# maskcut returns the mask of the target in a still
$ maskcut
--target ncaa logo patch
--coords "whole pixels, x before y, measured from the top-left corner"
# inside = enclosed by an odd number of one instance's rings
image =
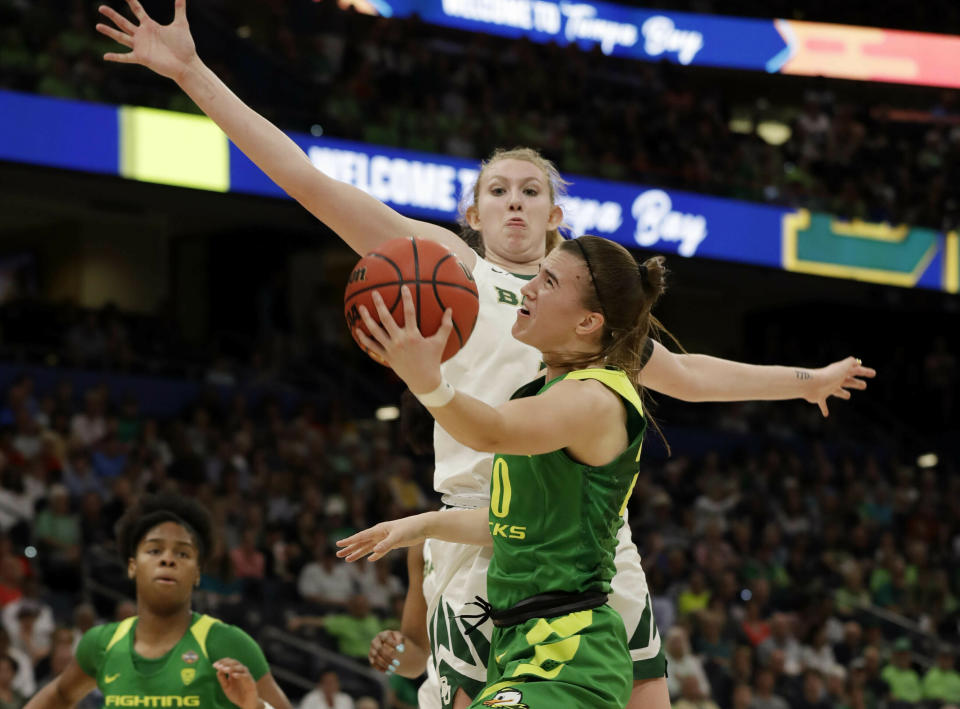
[[[189,685],[194,679],[196,675],[196,668],[182,668],[180,674],[181,678],[184,684],[185,685]]]
[[[521,692],[513,688],[506,688],[499,691],[495,696],[488,700],[482,702],[483,706],[492,707],[497,707],[505,709],[529,709],[528,705],[522,702],[523,697]]]
[[[190,650],[182,654],[182,660],[187,664],[194,664],[199,658],[198,654],[191,650]]]

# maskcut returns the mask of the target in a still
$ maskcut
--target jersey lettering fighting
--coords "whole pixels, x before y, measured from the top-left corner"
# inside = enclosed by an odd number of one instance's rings
[[[85,633],[77,647],[76,656],[78,664],[85,673],[97,679],[97,684],[104,696],[104,707],[219,707],[235,709],[235,705],[227,698],[219,684],[212,663],[225,657],[236,659],[246,666],[256,681],[270,670],[262,651],[249,635],[237,627],[225,624],[211,616],[194,613],[190,628],[173,648],[162,657],[154,659],[143,658],[133,651],[137,616],[119,622],[96,626]]]
[[[592,368],[570,372],[547,383],[541,378],[519,389],[512,398],[538,395],[564,379],[596,379],[622,397],[627,410],[628,447],[608,465],[594,467],[577,462],[562,450],[534,456],[496,454],[491,478],[489,523],[493,540],[493,555],[488,572],[488,600],[496,610],[510,608],[523,599],[542,593],[559,591],[576,592],[595,591],[608,592],[615,572],[614,557],[617,544],[616,532],[623,523],[622,515],[638,473],[638,464],[646,423],[639,394],[623,371],[611,368]]]

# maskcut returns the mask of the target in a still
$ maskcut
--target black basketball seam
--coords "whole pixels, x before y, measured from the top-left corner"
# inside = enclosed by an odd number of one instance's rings
[[[403,271],[390,257],[374,252],[368,255],[384,260],[393,267],[401,281],[401,285],[403,282]],[[397,298],[389,307],[389,311],[391,315],[402,297],[400,291],[398,290]],[[386,284],[378,284],[377,286],[373,286],[373,288],[379,288]]]
[[[345,304],[350,302],[356,296],[371,290],[379,288],[384,288],[394,286],[400,286],[415,283],[411,280],[401,280],[399,281],[385,282],[363,287],[352,292],[349,297],[345,299]],[[466,291],[478,298],[477,292],[475,288],[471,288],[460,283],[448,282],[438,282],[434,285],[454,288]]]
[[[446,255],[436,263],[432,277],[432,286],[435,299],[440,306],[442,311],[446,311],[446,307],[442,300],[438,291],[438,285],[435,280],[438,270],[445,261],[453,256],[453,253]],[[462,348],[464,341],[460,329],[455,319],[453,321],[453,327]]]
[[[415,237],[410,237],[413,250],[414,262],[414,276],[416,284],[416,297],[415,310],[417,322],[417,329],[422,332],[421,327],[421,312],[420,275],[419,254]]]

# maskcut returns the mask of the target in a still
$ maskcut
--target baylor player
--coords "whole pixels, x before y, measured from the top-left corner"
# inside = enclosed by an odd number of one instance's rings
[[[626,249],[607,240],[589,236],[564,242],[545,258],[539,274],[523,287],[524,302],[513,328],[513,336],[543,353],[545,375],[517,391],[509,402],[495,409],[452,388],[442,376],[439,357],[451,327],[449,312],[436,336],[424,339],[417,330],[412,298],[404,288],[405,328],[398,327],[378,297],[374,297],[382,327],[364,310],[360,311],[372,336],[362,342],[394,368],[444,429],[459,442],[480,450],[497,451],[492,471],[489,509],[438,511],[381,524],[341,542],[339,555],[353,561],[369,553],[374,560],[394,547],[412,545],[428,537],[493,547],[487,578],[488,602],[478,598],[478,624],[489,615],[494,626],[488,663],[487,685],[477,693],[471,706],[533,709],[551,706],[587,706],[602,709],[622,709],[630,699],[634,669],[622,617],[606,603],[615,571],[616,536],[635,477],[646,423],[638,391],[638,376],[651,326],[651,309],[664,289],[663,258],[651,259],[639,267]]]
[[[270,672],[265,657],[255,641],[243,630],[190,610],[191,593],[200,578],[202,564],[211,547],[211,528],[209,514],[195,501],[171,495],[148,496],[125,514],[118,525],[118,546],[128,565],[128,576],[135,581],[138,615],[119,622],[92,627],[81,639],[72,663],[26,705],[31,709],[74,706],[96,686],[104,696],[104,707],[241,707],[245,709],[290,709],[290,704]]]

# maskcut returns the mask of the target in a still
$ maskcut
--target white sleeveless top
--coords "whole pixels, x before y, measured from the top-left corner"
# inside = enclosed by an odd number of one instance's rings
[[[478,256],[473,272],[479,295],[479,312],[475,327],[465,346],[441,367],[446,379],[458,390],[495,407],[506,402],[519,387],[535,378],[540,368],[541,356],[539,351],[514,339],[511,332],[522,297],[519,289],[528,281],[503,270]],[[472,508],[486,506],[489,501],[489,489],[493,453],[478,452],[457,442],[439,426],[434,426],[435,465],[434,486],[446,505]]]

